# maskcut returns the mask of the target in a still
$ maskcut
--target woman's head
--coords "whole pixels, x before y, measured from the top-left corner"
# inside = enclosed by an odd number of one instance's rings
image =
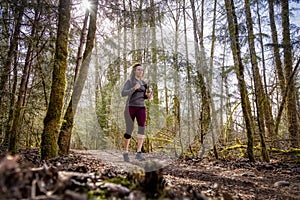
[[[144,69],[142,65],[140,63],[136,63],[132,65],[132,69],[130,77],[132,79],[136,78],[139,79],[143,78],[144,73]]]

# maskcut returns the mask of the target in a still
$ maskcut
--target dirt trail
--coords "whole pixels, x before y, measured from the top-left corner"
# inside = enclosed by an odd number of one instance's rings
[[[103,150],[92,150],[82,151],[74,150],[74,152],[80,153],[84,153],[93,157],[99,159],[103,162],[113,167],[118,171],[130,172],[131,171],[139,169],[144,169],[146,162],[150,161],[154,161],[159,163],[162,168],[167,166],[171,164],[177,158],[173,158],[167,155],[159,154],[151,153],[153,154],[142,154],[146,157],[146,161],[142,162],[135,159],[135,153],[131,152],[129,153],[130,161],[131,162],[125,162],[123,159],[123,152],[119,150],[115,150],[105,149]]]
[[[196,159],[177,159],[157,154],[145,154],[146,160],[155,160],[161,162],[164,166],[163,171],[165,179],[168,183],[168,187],[176,194],[182,195],[195,192],[199,194],[203,194],[207,197],[217,197],[217,199],[267,199],[300,200],[300,165],[295,163],[286,163],[273,160],[269,163],[260,162],[250,163],[247,159],[229,160],[216,160],[207,158],[202,160]],[[129,172],[133,170],[143,168],[145,163],[134,160],[135,153],[130,154],[131,163],[123,162],[122,152],[115,150],[89,150],[81,152],[93,157],[99,159],[103,162],[113,167],[118,171]]]

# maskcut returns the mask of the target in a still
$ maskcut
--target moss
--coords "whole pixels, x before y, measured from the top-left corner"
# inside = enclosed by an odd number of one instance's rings
[[[108,191],[106,190],[96,189],[98,190],[93,190],[88,192],[88,199],[97,200],[107,199],[110,195]]]
[[[118,199],[118,196],[115,196],[111,193],[112,192],[107,190],[98,188],[99,189],[89,191],[88,194],[88,199],[97,200],[104,199]],[[135,189],[136,189],[136,185],[130,182],[126,177],[120,176],[119,177],[115,177],[107,180],[101,181],[104,183],[110,183],[119,184],[125,187],[129,188],[130,192],[131,191]],[[111,197],[113,196],[115,197],[113,198]]]
[[[131,185],[129,181],[128,181],[126,177],[116,177],[103,181],[105,183],[112,183],[119,184],[125,186],[129,186]]]

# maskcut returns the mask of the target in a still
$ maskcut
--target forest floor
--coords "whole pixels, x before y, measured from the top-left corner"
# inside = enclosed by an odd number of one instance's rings
[[[218,160],[207,157],[203,159],[174,159],[162,158],[158,161],[149,154],[144,154],[148,161],[140,162],[134,159],[134,154],[130,154],[131,162],[124,162],[121,152],[115,150],[79,151],[72,150],[68,156],[62,156],[45,161],[41,161],[38,149],[22,149],[17,157],[6,156],[5,151],[1,150],[0,155],[0,199],[25,199],[40,200],[44,199],[57,200],[61,199],[68,200],[105,199],[186,199],[222,199],[226,200],[237,199],[265,199],[300,200],[300,163],[287,162],[281,155],[272,156],[270,163],[260,162],[251,163],[244,159]],[[149,160],[156,160],[152,166],[156,166],[155,170],[147,170],[149,166]]]

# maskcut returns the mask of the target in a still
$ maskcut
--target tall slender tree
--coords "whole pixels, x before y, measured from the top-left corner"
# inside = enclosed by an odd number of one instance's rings
[[[74,117],[76,113],[77,107],[83,90],[84,84],[87,78],[92,51],[94,47],[95,40],[96,34],[97,16],[98,4],[98,0],[91,0],[89,27],[88,29],[87,40],[85,48],[83,55],[83,61],[80,68],[77,79],[76,78],[72,96],[67,108],[67,111],[64,116],[64,120],[62,125],[58,139],[59,150],[59,154],[67,154],[69,151],[72,132],[74,121]]]
[[[187,97],[188,111],[187,115],[190,120],[188,120],[188,142],[191,153],[194,155],[193,149],[191,148],[192,140],[192,135],[196,130],[196,123],[195,110],[192,87],[191,88],[192,82],[192,65],[190,62],[189,54],[188,41],[187,22],[187,17],[186,2],[187,1],[183,0],[183,9],[184,29],[185,50],[186,68],[186,72],[187,80],[186,84],[187,92]]]
[[[244,76],[244,65],[242,61],[241,54],[241,50],[239,42],[239,35],[237,18],[235,12],[235,8],[233,0],[224,0],[225,4],[226,11],[228,23],[228,27],[230,36],[231,46],[232,53],[235,66],[237,79],[240,92],[242,108],[244,120],[246,125],[247,139],[247,151],[248,157],[251,162],[255,161],[253,149],[254,144],[253,143],[254,129],[254,125],[251,110],[250,101],[248,95],[248,93]]]
[[[151,0],[150,3],[151,15],[150,19],[151,37],[152,37],[151,42],[151,51],[152,59],[151,64],[151,72],[152,80],[157,80],[157,51],[156,32],[156,9],[154,2],[154,0]],[[151,86],[152,86],[152,93],[153,103],[157,105],[159,104],[158,93],[158,86],[156,82],[153,82]]]
[[[18,50],[19,36],[21,32],[22,20],[24,13],[26,2],[26,0],[21,0],[23,1],[19,1],[16,3],[16,7],[12,9],[14,13],[14,20],[15,24],[12,37],[10,40],[10,42],[6,58],[3,66],[2,73],[0,77],[0,116],[2,112],[2,103],[5,92],[9,78],[10,71],[15,57],[17,56],[18,52]]]
[[[275,19],[274,6],[274,0],[268,0],[269,16],[270,24],[272,39],[273,54],[274,58],[274,62],[276,70],[277,78],[278,78],[281,95],[282,97],[284,96],[285,84],[285,78],[284,74],[281,60],[280,55],[279,44],[278,40],[278,36]]]
[[[299,148],[299,130],[297,110],[296,88],[295,81],[295,76],[292,76],[293,72],[293,67],[292,46],[290,36],[289,4],[289,0],[282,0],[281,3],[282,30],[283,41],[284,63],[284,68],[286,80],[286,82],[289,82],[289,86],[288,84],[289,89],[287,99],[287,108],[288,128],[289,132],[291,141],[291,146],[295,148]]]
[[[15,107],[13,119],[13,124],[10,133],[11,135],[9,143],[9,151],[15,154],[16,153],[18,152],[17,145],[19,141],[19,131],[21,128],[24,110],[24,106],[26,95],[28,79],[31,70],[32,60],[33,54],[32,56],[34,46],[39,41],[35,40],[30,40],[28,45],[26,57],[21,80],[19,90],[18,98]],[[38,20],[40,13],[40,5],[36,4],[35,8],[35,14],[33,24],[31,30],[31,37],[33,38],[37,38],[36,34],[37,30]]]
[[[211,99],[207,86],[203,72],[204,70],[205,64],[204,60],[203,47],[199,46],[199,40],[203,40],[203,38],[199,37],[198,24],[196,14],[195,2],[194,0],[190,0],[193,16],[192,14],[193,26],[193,31],[194,43],[196,62],[196,74],[197,72],[196,88],[200,93],[201,94],[202,106],[200,112],[199,124],[200,130],[199,129],[200,137],[200,142],[202,146],[202,150],[201,155],[204,151],[205,150],[203,144],[205,135],[207,134],[210,126],[211,118]]]
[[[254,35],[252,21],[252,17],[251,13],[250,2],[249,0],[245,0],[245,6],[246,18],[248,34],[248,41],[250,52],[251,63],[252,67],[255,92],[255,98],[257,110],[257,119],[261,143],[262,153],[263,160],[269,162],[270,160],[266,146],[265,139],[265,116],[267,115],[265,112],[265,106],[269,101],[264,92],[264,90],[258,66],[257,57],[255,48]],[[274,129],[274,122],[272,126],[272,132]]]

